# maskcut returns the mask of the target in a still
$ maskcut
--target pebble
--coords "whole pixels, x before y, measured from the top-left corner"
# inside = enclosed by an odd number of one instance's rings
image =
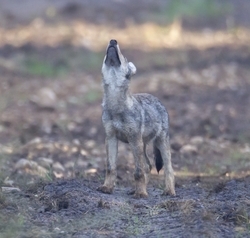
[[[57,99],[57,95],[55,93],[51,88],[45,87],[38,90],[38,91],[34,96],[33,94],[30,98],[30,102],[31,101],[37,105],[38,106],[42,108],[46,108],[55,109],[56,106],[58,101]]]
[[[42,166],[46,168],[50,168],[53,163],[53,160],[51,158],[47,158],[42,157],[38,158],[38,163]]]
[[[60,171],[60,172],[64,172],[65,170],[65,169],[61,163],[59,162],[55,162],[52,166],[53,170]]]
[[[182,147],[180,151],[182,153],[188,153],[186,154],[191,153],[197,153],[198,151],[197,147],[193,145],[189,144],[187,144],[183,146]]]
[[[30,169],[32,173],[34,173],[38,174],[42,176],[46,175],[48,171],[43,167],[39,165],[38,164],[37,162],[22,158],[22,159],[19,160],[15,165],[15,169],[17,170],[21,170]]]
[[[190,143],[194,145],[198,145],[204,143],[204,138],[200,136],[195,136],[190,139]]]

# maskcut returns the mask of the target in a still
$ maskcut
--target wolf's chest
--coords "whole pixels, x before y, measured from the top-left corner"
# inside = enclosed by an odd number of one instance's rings
[[[140,131],[140,121],[136,120],[136,118],[129,114],[129,112],[125,113],[123,113],[112,117],[112,123],[111,121],[114,130],[115,130],[117,134],[124,135],[124,137],[130,136],[131,135]]]
[[[112,125],[115,130],[121,132],[123,132],[125,127],[124,122],[121,121],[121,120],[114,118],[112,121]]]
[[[113,119],[112,122],[112,126],[115,131],[117,139],[118,139],[126,143],[128,142],[128,137],[130,133],[131,135],[131,130],[129,134],[128,132],[129,131],[128,129],[128,125],[122,121],[118,119]]]

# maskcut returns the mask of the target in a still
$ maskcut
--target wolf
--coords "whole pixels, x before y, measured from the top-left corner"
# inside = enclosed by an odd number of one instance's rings
[[[129,90],[129,86],[131,78],[136,72],[136,67],[132,62],[128,62],[121,52],[118,44],[116,40],[111,40],[107,47],[102,67],[102,72],[103,78],[102,83],[104,93],[102,107],[103,107],[102,120],[106,135],[106,151],[107,155],[106,168],[106,175],[104,184],[97,189],[104,193],[112,193],[115,185],[117,174],[116,164],[118,149],[118,140],[129,144],[134,157],[135,167],[134,175],[135,183],[135,189],[131,193],[136,198],[143,198],[148,196],[147,189],[148,178],[152,167],[149,160],[146,147],[149,142],[153,142],[154,159],[158,173],[164,165],[164,175],[165,185],[164,194],[175,195],[174,172],[172,166],[169,139],[169,119],[168,114],[165,108],[157,98],[149,94],[144,93],[132,95]]]

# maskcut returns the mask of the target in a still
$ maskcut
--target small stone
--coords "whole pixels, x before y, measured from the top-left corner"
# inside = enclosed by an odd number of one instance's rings
[[[91,150],[91,154],[96,156],[100,154],[101,153],[99,149],[95,148]]]
[[[86,150],[82,149],[81,150],[80,152],[82,156],[88,156],[88,152]]]
[[[179,151],[182,153],[187,153],[188,154],[193,153],[197,153],[198,151],[197,147],[193,145],[189,144],[182,146],[181,150]]]
[[[67,169],[73,168],[75,166],[75,162],[71,161],[69,161],[65,163],[64,167]]]
[[[80,167],[87,167],[88,166],[88,162],[83,160],[80,160],[80,158],[77,162],[77,166]]]
[[[42,142],[42,139],[39,137],[37,137],[29,141],[26,145],[29,145],[38,144]]]
[[[55,93],[51,88],[45,87],[43,88],[41,88],[36,94],[31,96],[30,100],[38,106],[42,108],[46,108],[55,109],[55,108],[57,104],[57,97]]]
[[[65,169],[61,163],[57,162],[55,162],[52,167],[54,171],[55,170],[57,171],[64,172],[65,170]]]
[[[74,122],[69,122],[67,126],[67,128],[69,131],[73,131],[76,130],[77,124]]]
[[[78,139],[74,139],[73,141],[73,145],[74,144],[79,146],[81,144],[79,140]]]
[[[53,160],[49,158],[45,158],[42,157],[38,158],[38,163],[42,166],[46,168],[50,168],[53,163]]]
[[[53,171],[54,176],[57,178],[63,178],[63,176],[64,176],[62,172],[59,172]]]
[[[90,149],[94,148],[94,147],[96,144],[94,140],[88,140],[85,144],[86,147]]]
[[[204,138],[200,136],[195,136],[191,138],[190,141],[191,144],[198,145],[204,143]]]
[[[88,174],[93,174],[97,172],[97,169],[93,168],[85,170],[85,173]]]
[[[18,192],[22,191],[18,188],[14,187],[3,187],[1,188],[3,193]]]
[[[9,177],[6,177],[4,181],[4,184],[9,186],[13,186],[14,182],[13,180],[9,180]]]
[[[38,164],[37,162],[29,160],[23,158],[19,160],[15,165],[15,169],[18,170],[27,170],[32,174],[38,174],[42,176],[46,175],[48,171],[46,169],[39,165]]]
[[[176,151],[179,151],[181,149],[182,145],[181,144],[177,142],[173,142],[172,144],[171,142],[171,148]]]
[[[89,131],[89,134],[92,136],[96,135],[98,130],[97,129],[96,127],[92,127]]]
[[[78,148],[77,147],[73,147],[72,149],[71,147],[71,152],[73,153],[77,153],[78,152]]]

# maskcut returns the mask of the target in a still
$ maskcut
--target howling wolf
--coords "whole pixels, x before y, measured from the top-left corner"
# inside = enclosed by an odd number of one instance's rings
[[[165,108],[156,97],[145,93],[132,95],[129,90],[130,77],[136,73],[136,68],[132,62],[128,62],[121,52],[118,44],[116,40],[111,40],[107,48],[102,68],[104,96],[102,105],[103,107],[102,121],[106,132],[106,142],[107,160],[106,177],[103,185],[98,188],[98,190],[107,193],[112,193],[115,185],[117,173],[116,169],[116,165],[118,146],[118,140],[129,144],[134,157],[135,165],[134,180],[135,178],[135,190],[132,192],[136,198],[148,197],[147,190],[148,177],[152,167],[146,151],[147,144],[151,141],[153,142],[155,164],[158,172],[164,167],[165,189],[163,194],[175,195],[174,174],[171,162],[171,157],[169,139],[169,123],[168,114]]]

